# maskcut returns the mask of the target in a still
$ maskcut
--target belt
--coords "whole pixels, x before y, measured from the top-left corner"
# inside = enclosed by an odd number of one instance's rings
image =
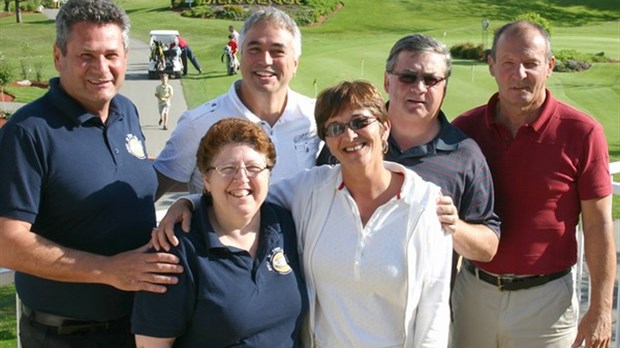
[[[130,325],[129,316],[110,321],[93,321],[70,318],[33,310],[22,303],[22,315],[32,322],[34,322],[47,327],[55,329],[58,335],[64,335],[91,334],[111,331],[117,329],[129,329]]]
[[[488,273],[477,267],[472,263],[468,261],[463,262],[464,269],[466,269],[479,279],[487,283],[498,287],[500,291],[512,291],[530,288],[543,285],[549,282],[560,278],[570,273],[571,268],[555,273],[530,276],[523,277],[519,277],[512,275],[493,275]]]

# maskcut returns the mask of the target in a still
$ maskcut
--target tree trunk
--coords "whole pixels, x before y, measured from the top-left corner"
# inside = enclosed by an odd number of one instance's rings
[[[18,23],[22,23],[21,10],[19,4],[19,0],[15,0],[15,4],[16,22]]]

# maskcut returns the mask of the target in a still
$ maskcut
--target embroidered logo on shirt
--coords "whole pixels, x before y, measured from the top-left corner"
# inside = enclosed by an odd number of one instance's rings
[[[145,159],[146,157],[144,147],[142,141],[136,136],[132,134],[128,134],[126,138],[126,147],[129,153],[136,157],[140,159]]]
[[[288,263],[285,256],[283,250],[278,247],[273,249],[269,258],[269,262],[270,268],[280,274],[284,275],[289,273],[293,270]]]

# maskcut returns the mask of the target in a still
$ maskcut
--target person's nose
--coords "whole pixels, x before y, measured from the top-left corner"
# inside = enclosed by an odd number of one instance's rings
[[[234,175],[233,174],[233,179],[239,181],[247,181],[249,180],[249,176],[248,176],[246,167],[244,166],[239,166],[236,171]]]
[[[97,72],[102,73],[106,73],[109,69],[109,63],[106,57],[102,55],[97,57],[91,61],[91,69],[96,71]]]
[[[347,139],[351,140],[356,138],[358,135],[356,131],[351,129],[349,125],[347,124],[345,124],[344,131],[343,133]]]
[[[515,73],[518,78],[522,80],[525,79],[527,75],[525,66],[522,64],[518,64],[516,68],[516,72]]]
[[[420,78],[419,77],[416,81],[410,84],[410,89],[414,91],[425,92],[429,89],[428,88],[424,82],[424,80]]]
[[[264,51],[261,56],[261,59],[265,65],[272,65],[273,61],[273,59],[269,51]]]

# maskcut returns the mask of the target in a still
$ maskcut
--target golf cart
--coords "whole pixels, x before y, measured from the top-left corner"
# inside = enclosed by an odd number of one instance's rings
[[[181,76],[183,67],[181,57],[181,52],[178,46],[178,38],[179,32],[176,30],[152,30],[150,33],[150,51],[148,67],[148,75],[149,79],[159,78],[160,74],[167,73],[170,78],[180,78]]]

